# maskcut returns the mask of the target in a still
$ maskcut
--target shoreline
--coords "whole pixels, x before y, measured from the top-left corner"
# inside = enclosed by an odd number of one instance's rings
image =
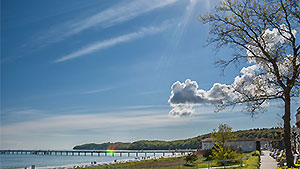
[[[157,157],[153,156],[141,157],[137,157],[129,159],[115,160],[111,162],[96,162],[96,164],[87,163],[75,164],[65,165],[59,166],[55,166],[39,167],[37,168],[50,169],[68,169],[81,168],[90,167],[103,166],[117,164],[131,162],[137,162],[141,161],[157,159],[168,158],[173,158],[185,156],[186,155],[168,155],[164,156],[161,156]],[[27,169],[31,169],[31,166],[30,168]]]
[[[70,164],[62,165],[44,166],[35,166],[35,168],[48,169],[68,169],[81,168],[90,167],[103,166],[117,164],[131,162],[135,162],[149,160],[167,158],[172,158],[185,156],[186,155],[181,155],[177,154],[179,155],[174,155],[156,156],[139,157],[135,157],[126,159],[122,159],[120,160],[116,159],[112,161],[108,162],[102,162],[92,161],[89,163]],[[27,169],[32,169],[32,166],[28,166]],[[25,167],[25,166],[22,168],[17,168],[20,169],[24,169]]]

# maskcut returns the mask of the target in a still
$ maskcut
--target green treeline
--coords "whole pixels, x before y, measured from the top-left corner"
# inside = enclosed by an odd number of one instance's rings
[[[283,133],[283,132],[282,128],[274,128],[266,129],[268,128],[264,128],[262,129],[256,129],[242,130],[234,132],[237,137],[237,139],[252,139],[259,138],[257,139],[263,138],[267,138],[276,139],[280,138]]]
[[[105,150],[109,148],[123,150],[142,150],[140,149],[147,150],[158,150],[179,149],[196,149],[200,147],[202,143],[201,140],[210,136],[209,134],[205,134],[205,135],[200,136],[183,140],[167,141],[150,140],[152,141],[145,140],[128,143],[120,142],[112,143],[108,142],[108,143],[97,144],[93,143],[76,146],[72,149],[96,150]]]
[[[113,149],[124,150],[157,150],[180,149],[201,149],[202,145],[202,139],[208,138],[210,137],[210,133],[208,134],[201,135],[196,137],[183,140],[168,141],[150,140],[152,141],[147,140],[143,140],[130,143],[123,142],[107,143],[98,144],[92,143],[75,146],[73,149],[96,150],[105,150],[109,148]],[[236,131],[234,132],[237,137],[237,139],[245,139],[266,138],[279,138],[282,132],[282,129],[278,128],[274,128],[268,129],[264,128],[262,129],[256,129],[244,130]]]

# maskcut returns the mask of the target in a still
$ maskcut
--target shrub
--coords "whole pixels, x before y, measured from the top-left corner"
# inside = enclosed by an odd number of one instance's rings
[[[258,151],[254,151],[248,159],[249,160],[244,161],[244,165],[246,165],[242,168],[245,169],[259,169],[260,167],[260,152]]]
[[[215,145],[212,151],[214,161],[215,160],[219,160],[234,159],[238,157],[239,155],[236,151],[232,151],[228,146],[216,145]]]
[[[207,158],[204,160],[208,161],[212,160],[212,149],[207,149],[209,150],[205,150],[203,153],[203,157]]]
[[[188,155],[187,155],[185,159],[186,163],[190,163],[188,162],[192,163],[195,162],[198,158],[196,154],[192,153]]]

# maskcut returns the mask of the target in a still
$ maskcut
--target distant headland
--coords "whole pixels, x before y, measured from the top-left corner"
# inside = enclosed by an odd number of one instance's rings
[[[202,140],[206,138],[209,138],[211,134],[209,133],[207,134],[199,135],[199,136],[182,140],[167,141],[153,140],[144,140],[132,142],[133,143],[127,142],[117,142],[113,143],[109,142],[100,144],[92,143],[85,144],[81,145],[78,145],[73,148],[75,150],[105,150],[109,149],[126,150],[162,150],[189,149],[201,149],[202,147]],[[243,130],[235,131],[234,133],[237,137],[237,139],[258,139],[267,138],[274,139],[278,137],[282,134],[282,129],[278,127],[276,128],[269,128],[255,129]]]

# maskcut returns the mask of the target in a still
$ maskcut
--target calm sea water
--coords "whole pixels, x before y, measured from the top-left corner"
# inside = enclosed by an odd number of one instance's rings
[[[102,155],[100,156],[68,156],[62,155],[64,156],[44,155],[14,155],[0,154],[0,169],[15,168],[23,168],[26,166],[28,167],[32,165],[36,165],[37,168],[54,168],[56,167],[82,165],[89,164],[93,161],[96,161],[98,165],[101,162],[112,162],[115,160],[119,160],[134,159],[136,155],[132,154],[131,154],[129,158],[125,153],[121,158],[118,153],[114,155],[116,156],[111,156],[111,154],[107,156]],[[144,157],[145,155],[144,153],[140,153],[138,157]],[[156,156],[162,156],[162,154],[158,153],[157,152]],[[153,156],[153,154],[147,153],[147,156]],[[170,154],[165,154],[168,155]]]

